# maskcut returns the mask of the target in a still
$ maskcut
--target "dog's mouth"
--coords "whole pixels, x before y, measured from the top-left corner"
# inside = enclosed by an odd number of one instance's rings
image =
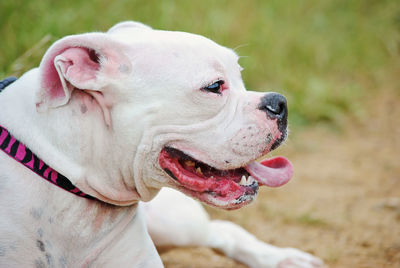
[[[251,202],[257,194],[260,185],[264,185],[272,187],[277,187],[286,183],[290,180],[293,171],[291,163],[286,158],[278,157],[264,160],[260,162],[251,162],[241,167],[225,170],[221,170],[194,158],[183,152],[175,148],[169,147],[164,147],[161,152],[159,158],[159,163],[162,169],[175,181],[175,185],[182,191],[201,201],[214,206],[227,209],[234,209],[239,208]]]

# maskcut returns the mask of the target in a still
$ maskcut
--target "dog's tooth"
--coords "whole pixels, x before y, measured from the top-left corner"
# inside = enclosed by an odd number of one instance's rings
[[[196,172],[201,175],[203,175],[202,171],[200,167],[197,167]]]
[[[241,185],[246,185],[246,177],[244,174],[241,178],[240,182],[238,183]]]
[[[186,166],[192,167],[196,165],[195,164],[193,161],[190,160],[188,160],[184,162]]]
[[[254,179],[252,176],[248,176],[247,181],[247,185],[251,185],[253,183]]]

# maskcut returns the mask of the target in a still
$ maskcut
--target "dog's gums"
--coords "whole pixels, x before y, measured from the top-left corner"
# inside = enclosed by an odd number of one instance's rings
[[[275,187],[281,186],[290,180],[292,173],[292,167],[289,161],[282,157],[278,157],[262,161],[261,163],[256,162],[252,162],[245,166],[240,168],[225,170],[220,170],[193,158],[179,150],[169,147],[165,147],[161,152],[159,158],[159,164],[163,170],[191,195],[211,205],[220,206],[231,209],[240,207],[252,201],[256,195],[260,184]]]

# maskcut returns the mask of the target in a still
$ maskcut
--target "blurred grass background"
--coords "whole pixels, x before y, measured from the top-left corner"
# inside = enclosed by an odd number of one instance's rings
[[[40,0],[0,0],[0,77],[11,75],[19,76],[25,71],[38,65],[44,52],[52,42],[65,35],[90,31],[105,31],[117,22],[125,20],[137,20],[159,29],[187,31],[204,35],[225,46],[236,48],[237,53],[242,56],[240,63],[244,68],[243,77],[248,89],[261,91],[270,90],[278,91],[288,96],[291,125],[297,127],[317,123],[325,123],[335,126],[340,125],[343,119],[350,116],[356,119],[364,116],[364,111],[369,108],[363,105],[363,98],[375,94],[380,90],[385,90],[386,84],[400,92],[400,2],[396,0],[306,0],[216,0],[189,1],[181,0],[127,0],[113,1],[109,0],[89,1],[74,0],[64,1]]]

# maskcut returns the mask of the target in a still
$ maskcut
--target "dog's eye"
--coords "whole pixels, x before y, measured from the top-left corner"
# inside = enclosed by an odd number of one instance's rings
[[[221,94],[222,90],[222,86],[225,82],[222,80],[218,80],[220,81],[217,81],[203,88],[203,90],[207,91],[212,93]]]

